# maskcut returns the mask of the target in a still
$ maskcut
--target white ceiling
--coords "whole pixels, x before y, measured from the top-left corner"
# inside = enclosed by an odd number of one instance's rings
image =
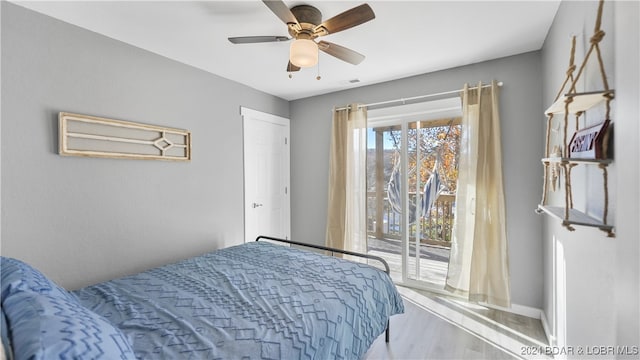
[[[233,45],[226,38],[233,36],[273,35],[288,36],[285,24],[260,1],[15,1],[19,5],[238,82],[267,93],[291,100],[474,63],[540,49],[559,6],[560,0],[544,1],[386,1],[368,0],[376,15],[375,19],[359,26],[321,38],[367,55],[360,65],[351,65],[321,52],[319,72],[323,79],[317,81],[318,68],[304,68],[289,78],[286,69],[290,42]],[[311,0],[307,1],[284,1],[288,7],[309,3],[321,11],[325,20],[364,2]],[[358,84],[349,82],[358,78]]]

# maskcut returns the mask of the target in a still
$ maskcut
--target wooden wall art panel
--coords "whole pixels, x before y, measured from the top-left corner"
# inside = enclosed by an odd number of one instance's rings
[[[95,157],[186,161],[191,161],[191,134],[188,130],[177,129],[131,122],[70,113],[59,112],[59,154],[65,156],[80,156]]]

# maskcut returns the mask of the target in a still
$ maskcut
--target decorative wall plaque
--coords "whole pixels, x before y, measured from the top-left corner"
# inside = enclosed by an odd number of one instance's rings
[[[152,159],[182,161],[191,161],[191,134],[188,130],[177,129],[131,122],[70,113],[59,112],[59,154],[65,156],[77,156],[138,159]]]

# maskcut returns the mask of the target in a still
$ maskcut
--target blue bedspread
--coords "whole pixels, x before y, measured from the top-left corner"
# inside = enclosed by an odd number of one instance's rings
[[[74,292],[85,306],[103,316],[123,331],[134,349],[136,357],[143,359],[358,359],[385,329],[389,316],[404,312],[402,300],[387,274],[370,266],[264,242],[255,242],[227,248],[130,276],[87,287]]]

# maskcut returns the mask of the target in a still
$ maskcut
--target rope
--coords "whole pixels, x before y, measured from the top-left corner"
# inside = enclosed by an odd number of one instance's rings
[[[565,100],[564,124],[563,143],[562,156],[565,157],[569,157],[567,153],[566,154],[567,148],[567,144],[568,126],[569,106],[573,101],[573,97],[567,97]]]
[[[547,184],[549,181],[548,175],[549,165],[550,165],[548,161],[544,161],[544,179],[543,184],[541,204],[544,206],[547,202]],[[548,116],[546,134],[545,154],[545,158],[549,158],[550,152],[549,148],[550,146],[550,133],[551,123],[553,118],[553,114],[549,114]]]
[[[575,130],[576,132],[579,131],[579,119],[583,112],[577,112],[575,118]]]
[[[594,47],[595,47],[601,73],[601,75],[603,83],[605,90],[609,90],[609,87],[605,71],[604,69],[605,69],[600,49],[597,43]],[[604,32],[602,32],[602,33],[604,37]]]
[[[596,31],[592,37],[590,39],[590,43],[593,45],[598,45],[599,42],[604,38],[605,34],[605,32],[601,30],[596,30]]]
[[[591,37],[590,42],[591,45],[583,61],[576,77],[573,82],[572,86],[569,93],[575,93],[575,88],[578,81],[587,63],[590,56],[595,48],[597,54],[601,76],[603,81],[603,85],[606,91],[610,90],[606,76],[605,69],[599,47],[599,42],[605,37],[605,32],[600,29],[603,8],[604,0],[600,0],[598,10],[595,28],[594,29],[594,35]]]
[[[574,81],[573,73],[576,69],[575,60],[576,36],[572,36],[572,43],[570,52],[569,65],[566,72],[566,76],[554,100],[555,103],[563,94],[565,88],[570,79],[572,84],[576,81]],[[544,175],[542,197],[542,201],[541,203],[543,206],[547,204],[547,200],[549,177],[549,162],[544,162]],[[548,113],[547,128],[545,142],[545,156],[547,159],[550,155],[550,136],[552,121],[554,116],[553,113]],[[566,149],[567,117],[569,103],[574,100],[572,98],[568,98],[565,102],[565,130],[564,149]]]
[[[568,173],[567,171],[569,182],[569,194],[568,192],[569,198],[569,203],[571,210],[574,206],[573,202],[572,189],[571,178],[571,174],[573,167],[577,166],[579,164],[571,163],[568,167]]]
[[[569,66],[570,64],[569,69],[574,69],[570,71],[568,69],[567,71],[567,75],[569,75],[569,71],[570,72],[572,73],[575,68],[575,64],[574,66],[575,60],[575,48],[576,42],[576,38],[575,34],[572,38],[572,46],[570,55]]]
[[[572,44],[571,48],[570,55],[569,65],[567,70],[565,79],[556,96],[554,102],[558,100],[562,94],[565,87],[570,78],[573,84],[574,81],[573,74],[577,66],[574,64],[575,58],[576,36],[572,36]]]
[[[604,204],[603,223],[605,225],[607,225],[608,207],[608,175],[607,167],[604,163],[599,165],[603,172],[604,188]]]
[[[610,119],[610,102],[614,97],[613,93],[612,92],[608,92],[603,95],[606,99],[606,119]]]
[[[545,157],[549,157],[550,153],[550,133],[551,125],[553,117],[553,113],[548,115],[547,123],[547,127],[545,143]]]
[[[550,165],[548,161],[544,161],[544,180],[543,185],[542,198],[541,203],[543,206],[547,204],[547,191],[548,175],[549,165]]]
[[[572,164],[564,161],[563,165],[565,169],[565,212],[565,216],[563,224],[569,231],[573,231],[576,229],[570,225],[569,222],[570,215],[570,211],[573,207],[572,193],[571,178],[571,169],[578,164]]]
[[[594,29],[594,33],[598,33],[600,31],[601,25],[601,20],[603,9],[604,0],[600,0],[598,8],[598,11],[595,25]]]
[[[565,221],[568,221],[569,217],[569,212],[570,206],[569,202],[570,196],[566,195],[565,198]],[[565,194],[570,194],[570,187],[571,189],[570,181],[570,177],[566,176],[568,177],[565,177]],[[563,163],[563,167],[565,168],[565,173],[567,173],[570,169],[568,165],[570,165],[567,163]]]

